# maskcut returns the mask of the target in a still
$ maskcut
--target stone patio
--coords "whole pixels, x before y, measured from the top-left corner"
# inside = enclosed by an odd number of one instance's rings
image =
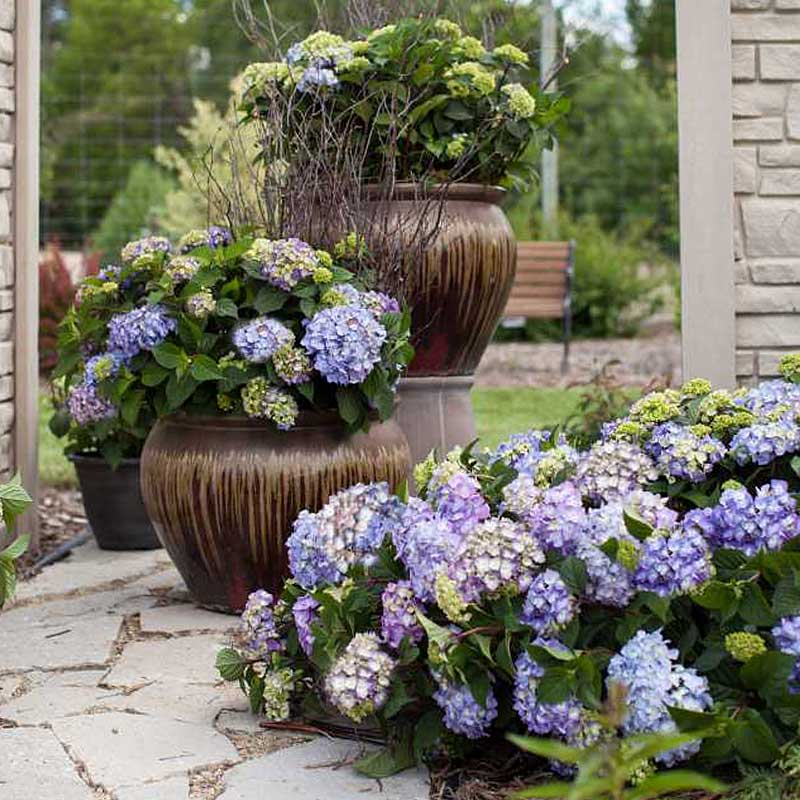
[[[360,743],[263,730],[237,686],[220,682],[214,666],[216,650],[227,641],[237,618],[197,609],[191,602],[180,578],[164,552],[109,553],[90,543],[20,587],[15,602],[0,613],[0,795],[5,800],[296,800],[356,800],[373,796],[388,800],[423,800],[428,797],[427,775],[421,770],[378,782],[359,775],[349,765],[365,751]]]

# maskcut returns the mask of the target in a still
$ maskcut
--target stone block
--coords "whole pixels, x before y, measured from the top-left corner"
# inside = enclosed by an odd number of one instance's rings
[[[758,352],[758,374],[760,378],[769,378],[779,376],[778,367],[781,360],[787,353],[793,352],[792,350],[782,351],[765,351],[763,350]]]
[[[800,169],[776,169],[762,171],[760,178],[759,193],[762,196],[787,196],[800,195]]]
[[[13,343],[7,342],[0,342],[0,375],[7,375],[13,373]]]
[[[191,604],[178,604],[174,605],[157,607],[141,612],[141,629],[145,632],[154,632],[175,633],[193,631],[231,631],[237,627],[239,623],[238,618],[234,616],[201,609]]]
[[[752,257],[795,256],[800,257],[800,197],[796,200],[777,198],[747,198],[742,201],[742,213],[746,242],[747,255]]]
[[[769,7],[770,0],[731,0],[731,9],[735,11],[739,10],[746,11],[767,10]]]
[[[756,49],[754,45],[735,45],[732,49],[732,71],[734,80],[743,81],[750,81],[755,80],[756,74]]]
[[[14,394],[14,383],[12,375],[0,377],[0,400],[8,400],[13,398]]]
[[[800,167],[800,145],[764,145],[758,148],[758,160],[760,166],[769,167]]]
[[[738,119],[733,120],[733,129],[734,141],[739,142],[779,141],[783,138],[784,130],[784,122],[783,117],[768,117],[766,118]]]
[[[8,400],[4,402],[0,402],[0,434],[4,434],[9,432],[12,430],[14,422],[15,414],[14,404]]]
[[[791,89],[787,103],[786,116],[786,123],[787,133],[790,139],[800,139],[800,84],[794,84]]]
[[[0,141],[8,143],[13,142],[14,135],[13,122],[13,115],[5,113],[0,115]]]
[[[165,779],[164,781],[150,782],[136,786],[120,788],[116,793],[116,800],[186,800],[189,796],[189,779],[187,775]]]
[[[10,189],[12,185],[12,171],[9,169],[4,169],[0,168],[0,190],[6,189]]]
[[[11,112],[15,111],[15,94],[13,89],[5,88],[0,88],[0,111]]]
[[[0,240],[5,241],[9,241],[11,237],[11,224],[10,193],[7,191],[0,191]]]
[[[753,375],[755,363],[755,355],[753,351],[747,351],[737,350],[735,358],[736,372],[737,377],[747,377]]]
[[[775,0],[775,8],[780,11],[787,10],[800,10],[800,0]]]
[[[11,64],[0,63],[0,87],[7,87],[9,88],[14,86],[15,74],[14,66]]]
[[[16,0],[0,0],[0,28],[9,31],[14,30],[15,20],[15,14]]]
[[[797,313],[800,309],[800,286],[791,286],[738,285],[736,289],[736,313],[756,314]]]
[[[0,62],[7,63],[13,63],[15,50],[14,43],[14,37],[10,32],[4,31],[0,31]]]
[[[780,314],[782,315],[742,315],[737,317],[736,324],[736,343],[738,347],[746,348],[751,347],[763,347],[772,348],[777,347],[796,348],[800,347],[800,315]]]
[[[759,75],[762,80],[792,81],[800,78],[800,45],[794,44],[765,44],[760,47]]]
[[[14,327],[13,329],[14,321],[14,317],[12,312],[9,311],[4,313],[0,313],[0,341],[9,341],[13,339]]]
[[[735,284],[750,284],[750,278],[747,263],[744,259],[734,259],[734,274]]]
[[[770,260],[751,260],[749,266],[753,282],[759,284],[800,284],[800,259],[796,260],[790,259]]]
[[[738,84],[733,87],[733,96],[732,105],[734,117],[743,118],[765,117],[782,115],[786,108],[788,90],[786,85],[774,83],[753,83],[751,84]]]
[[[0,143],[0,167],[7,168],[13,167],[14,157],[14,148],[13,144],[8,143]]]
[[[4,756],[0,761],[0,784],[3,796],[9,800],[20,799],[51,798],[59,800],[91,800],[96,796],[94,790],[81,780],[71,760],[54,734],[48,730],[37,728],[18,728],[14,729],[0,729],[0,747]]]
[[[14,285],[14,256],[13,249],[8,245],[0,245],[0,288],[8,287]]]
[[[735,192],[743,194],[752,194],[756,192],[757,184],[756,180],[757,166],[757,149],[754,147],[736,147],[734,153],[734,188]]]
[[[732,42],[750,41],[764,42],[768,41],[787,42],[800,41],[800,15],[766,14],[732,14],[731,21]],[[759,9],[768,7],[759,5]]]

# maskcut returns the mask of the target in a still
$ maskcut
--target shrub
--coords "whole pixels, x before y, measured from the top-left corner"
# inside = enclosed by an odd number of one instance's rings
[[[147,160],[143,159],[135,162],[131,168],[124,186],[113,198],[92,238],[93,247],[104,253],[106,262],[110,258],[114,258],[128,241],[150,234],[157,234],[162,230],[161,219],[165,210],[165,198],[175,185],[174,181],[164,170]]]
[[[29,540],[27,536],[20,536],[0,551],[0,608],[13,597],[16,585],[16,574],[15,561],[27,551]],[[11,481],[0,486],[0,510],[5,528],[7,532],[12,531],[15,521],[31,504],[32,500],[20,483],[16,475]]]
[[[779,775],[795,770],[800,716],[800,428],[800,354],[782,362],[783,379],[738,392],[714,391],[707,381],[690,380],[681,389],[650,393],[635,402],[626,416],[605,426],[601,440],[582,452],[544,430],[515,435],[492,451],[455,451],[441,462],[431,457],[414,470],[420,497],[390,497],[384,485],[356,486],[334,495],[319,513],[302,512],[287,543],[291,573],[279,602],[260,590],[247,603],[236,648],[223,650],[217,661],[224,678],[241,682],[253,704],[275,719],[285,718],[293,708],[332,710],[354,722],[379,725],[388,742],[387,751],[359,763],[367,774],[382,776],[444,748],[455,754],[473,753],[492,732],[529,732],[569,746],[550,750],[574,763],[579,749],[603,744],[603,706],[619,685],[626,691],[627,712],[619,728],[640,745],[652,734],[688,733],[667,743],[650,741],[640,771],[648,792],[677,779],[674,772],[657,781],[645,776],[685,761],[736,780],[769,765]]]
[[[39,262],[39,364],[40,372],[47,373],[54,367],[57,361],[57,337],[58,327],[64,318],[72,302],[74,294],[73,283],[57,242],[52,240],[46,247],[43,259]]]

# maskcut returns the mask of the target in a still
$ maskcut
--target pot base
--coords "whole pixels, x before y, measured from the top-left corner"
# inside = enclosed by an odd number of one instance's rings
[[[442,456],[456,446],[466,446],[477,437],[470,392],[474,381],[473,376],[452,376],[408,377],[400,380],[399,389],[398,421],[409,442],[413,464],[423,461],[433,448]]]

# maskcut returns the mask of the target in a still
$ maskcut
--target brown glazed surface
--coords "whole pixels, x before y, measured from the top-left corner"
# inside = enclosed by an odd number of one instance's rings
[[[394,489],[405,479],[411,466],[408,444],[395,420],[373,424],[368,433],[348,434],[335,416],[303,412],[293,430],[282,433],[263,423],[240,418],[173,416],[160,420],[149,435],[141,459],[141,486],[146,507],[160,538],[197,603],[210,608],[233,612],[242,610],[249,592],[263,587],[277,596],[288,571],[285,542],[301,509],[318,510],[332,494],[357,482],[388,481]]]
[[[417,266],[405,279],[405,296],[413,315],[412,329],[416,354],[408,372],[410,377],[466,375],[474,372],[500,320],[513,284],[516,265],[516,241],[509,222],[500,205],[505,193],[502,189],[474,184],[454,184],[446,188],[441,228]],[[420,189],[412,184],[399,184],[394,191],[394,199],[387,204],[380,203],[380,215],[386,215],[390,227],[393,216],[413,230],[409,222],[418,208],[421,213],[438,213],[438,203],[416,200]]]

